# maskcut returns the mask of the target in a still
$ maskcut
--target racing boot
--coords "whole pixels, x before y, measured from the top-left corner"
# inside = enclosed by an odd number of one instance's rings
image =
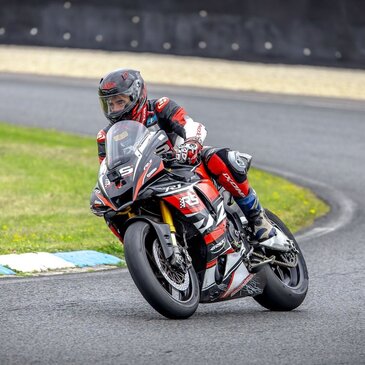
[[[236,202],[245,215],[249,223],[249,227],[251,228],[253,236],[258,242],[262,242],[267,240],[273,237],[277,234],[275,227],[270,223],[259,201],[254,189],[250,188],[248,195],[244,198],[240,197],[234,198]]]

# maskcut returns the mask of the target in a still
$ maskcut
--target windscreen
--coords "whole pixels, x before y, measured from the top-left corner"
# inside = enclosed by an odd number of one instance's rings
[[[121,121],[113,125],[107,133],[106,142],[106,160],[108,169],[112,169],[121,164],[128,162],[140,144],[149,133],[148,129],[142,124],[138,122],[129,120]]]

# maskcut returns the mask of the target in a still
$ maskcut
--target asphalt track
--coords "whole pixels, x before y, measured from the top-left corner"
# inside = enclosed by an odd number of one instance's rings
[[[365,125],[365,102],[281,96],[276,95],[151,86],[150,97],[169,96],[185,107],[193,118],[205,123],[209,131],[208,144],[235,148],[254,154],[254,165],[273,171],[311,188],[333,206],[331,214],[317,223],[314,229],[299,233],[298,238],[307,261],[310,278],[310,287],[307,298],[297,310],[288,313],[265,311],[250,298],[211,305],[200,305],[196,314],[187,321],[173,321],[163,318],[146,303],[135,287],[127,271],[121,269],[104,272],[0,280],[0,364],[113,364],[140,363],[163,364],[171,363],[214,364],[365,364],[364,308],[365,298],[364,282],[365,206],[364,182],[365,178],[364,149]],[[96,81],[78,80],[9,75],[0,75],[0,119],[16,124],[35,125],[93,135],[105,124],[96,96]]]

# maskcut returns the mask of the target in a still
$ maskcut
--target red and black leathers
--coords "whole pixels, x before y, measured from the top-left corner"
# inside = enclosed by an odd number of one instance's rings
[[[207,169],[210,173],[218,182],[221,185],[235,197],[245,197],[248,195],[250,187],[247,178],[247,173],[250,163],[251,156],[240,153],[236,151],[232,151],[227,148],[219,148],[205,147],[202,154],[203,160]]]
[[[187,114],[185,110],[167,97],[157,99],[147,100],[147,109],[144,120],[140,121],[148,127],[158,124],[159,127],[166,132],[170,140],[171,146],[177,147],[182,144],[185,140],[189,140],[195,141],[202,145],[207,133],[204,126],[201,124],[193,121]],[[97,138],[99,162],[101,162],[105,157],[105,142],[106,134],[113,124],[110,124],[98,133]]]

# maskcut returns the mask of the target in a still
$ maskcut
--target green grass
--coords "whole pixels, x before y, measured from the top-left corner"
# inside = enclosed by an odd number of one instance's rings
[[[106,226],[103,219],[94,216],[89,209],[89,197],[97,178],[98,165],[95,139],[35,128],[20,127],[0,122],[0,254],[35,252],[43,251],[54,252],[87,249],[123,256],[123,250],[119,242]],[[276,212],[294,231],[313,222],[315,218],[327,212],[329,208],[311,193],[280,178],[253,169],[250,173],[250,181],[258,193],[264,206]]]
[[[314,220],[324,215],[329,212],[329,206],[319,199],[309,190],[296,185],[280,177],[266,173],[260,170],[252,169],[249,175],[249,181],[256,191],[263,206],[269,209],[279,216],[281,220],[285,222],[292,232],[297,232],[299,229],[307,227],[313,224]]]

